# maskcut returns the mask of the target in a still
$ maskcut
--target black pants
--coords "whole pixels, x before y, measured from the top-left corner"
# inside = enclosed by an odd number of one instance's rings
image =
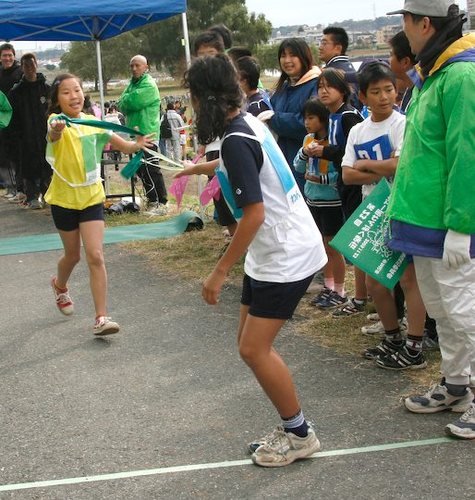
[[[394,292],[394,298],[396,306],[397,314],[398,319],[401,320],[405,315],[405,300],[404,293],[401,287],[399,282],[395,285]]]
[[[167,192],[161,168],[144,164],[139,169],[137,173],[143,184],[147,199],[150,203],[154,203],[158,202],[162,204],[166,204],[168,200],[167,197]],[[149,149],[156,151],[158,150],[158,146],[155,145]],[[152,156],[146,152],[144,152],[145,159]]]
[[[27,197],[27,202],[38,199],[39,195],[44,195],[48,188],[51,180],[52,172],[50,165],[44,161],[35,161],[31,158],[26,162],[22,166],[23,179],[25,191],[24,191]]]

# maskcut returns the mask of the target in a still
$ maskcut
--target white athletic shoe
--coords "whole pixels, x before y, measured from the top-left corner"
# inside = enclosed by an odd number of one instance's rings
[[[120,328],[118,323],[114,322],[110,317],[101,316],[96,319],[93,330],[94,335],[102,336],[112,334],[119,332]]]
[[[282,427],[278,427],[274,432],[271,440],[267,441],[256,449],[251,457],[252,461],[257,465],[265,467],[280,467],[288,465],[296,460],[310,457],[322,447],[312,427],[309,425],[308,434],[304,439],[290,432],[286,432]]]

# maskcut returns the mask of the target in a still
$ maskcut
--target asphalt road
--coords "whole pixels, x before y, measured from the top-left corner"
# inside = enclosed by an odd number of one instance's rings
[[[278,469],[263,469],[251,464],[245,450],[246,442],[265,433],[278,423],[277,415],[237,353],[235,345],[239,290],[230,286],[224,291],[220,305],[212,309],[201,301],[199,284],[151,271],[143,257],[127,254],[122,246],[110,245],[105,249],[110,287],[110,313],[122,326],[121,334],[107,338],[92,337],[93,310],[86,265],[82,261],[74,273],[70,284],[77,311],[69,318],[57,312],[49,285],[60,251],[0,256],[1,307],[0,314],[0,498],[25,499],[227,499],[272,498],[281,499],[474,498],[475,443],[445,439],[444,426],[454,418],[453,414],[413,415],[403,409],[399,399],[410,390],[407,381],[400,374],[379,370],[363,360],[338,355],[293,332],[292,322],[285,328],[276,345],[294,374],[306,416],[315,423],[323,448],[317,457]],[[50,216],[43,211],[28,212],[1,200],[0,237],[54,232]]]

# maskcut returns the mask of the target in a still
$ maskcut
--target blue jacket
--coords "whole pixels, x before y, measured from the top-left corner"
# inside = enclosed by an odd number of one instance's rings
[[[310,158],[303,153],[303,145],[299,150],[294,160],[294,167],[296,171],[305,174],[307,171],[312,174],[319,177],[319,183],[307,180],[305,184],[304,193],[307,203],[312,206],[319,206],[326,207],[341,206],[341,200],[336,186],[339,175],[332,162],[314,157]],[[304,140],[304,144],[307,144],[307,137],[313,139],[315,134],[308,134]]]
[[[287,81],[278,93],[274,93],[270,100],[275,114],[269,122],[271,129],[277,134],[278,138],[277,142],[283,153],[289,165],[294,172],[293,161],[298,151],[307,132],[304,126],[304,120],[302,112],[305,102],[311,97],[317,95],[317,83],[320,72],[319,67],[314,67],[297,82],[295,86],[290,86]]]

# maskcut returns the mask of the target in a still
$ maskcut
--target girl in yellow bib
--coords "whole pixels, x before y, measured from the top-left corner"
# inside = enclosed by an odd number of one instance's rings
[[[107,143],[111,143],[113,149],[129,154],[135,153],[143,147],[150,147],[151,136],[137,136],[136,141],[127,141],[112,132],[89,126],[74,124],[66,127],[66,122],[57,114],[62,113],[70,118],[96,119],[83,113],[84,96],[80,79],[70,74],[62,74],[57,77],[53,83],[50,97],[46,156],[53,170],[53,178],[44,199],[50,205],[54,223],[62,240],[64,252],[57,265],[57,276],[53,277],[51,282],[57,306],[61,313],[69,315],[74,312],[73,302],[69,294],[68,281],[73,269],[79,261],[81,240],[84,247],[90,275],[90,284],[95,310],[95,320],[93,331],[94,335],[105,335],[119,332],[119,325],[107,316],[106,300],[107,292],[107,276],[103,253],[104,219],[103,203],[106,198],[100,174],[100,165],[102,150]]]

